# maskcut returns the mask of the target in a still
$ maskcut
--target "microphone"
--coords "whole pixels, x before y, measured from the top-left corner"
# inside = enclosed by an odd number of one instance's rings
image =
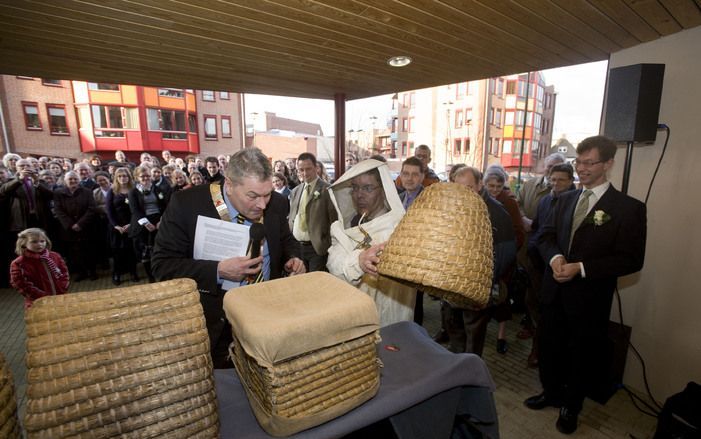
[[[265,237],[265,232],[264,225],[260,223],[253,223],[250,227],[249,233],[251,249],[251,258],[257,258],[260,254],[261,243]]]

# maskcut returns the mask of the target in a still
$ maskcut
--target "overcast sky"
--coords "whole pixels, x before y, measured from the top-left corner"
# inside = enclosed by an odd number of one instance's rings
[[[546,85],[555,85],[557,97],[553,142],[564,134],[574,144],[585,137],[598,133],[608,61],[603,61],[575,66],[544,70]],[[330,136],[334,135],[334,101],[246,94],[246,113],[250,123],[251,113],[275,112],[278,116],[310,122],[320,123],[325,135]],[[391,94],[365,99],[346,102],[346,130],[371,127],[371,116],[376,116],[376,127],[384,122],[391,108]]]

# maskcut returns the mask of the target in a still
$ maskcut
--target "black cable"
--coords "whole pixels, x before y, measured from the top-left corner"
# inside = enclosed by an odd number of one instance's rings
[[[634,397],[639,399],[640,398],[636,395],[634,393],[624,386],[623,388],[628,394],[630,398],[632,403],[638,411],[649,416],[657,418],[659,416],[655,412],[651,413],[651,412],[646,411],[638,406],[634,398]],[[643,402],[647,407],[647,405],[644,401],[640,401]]]
[[[666,130],[667,136],[664,144],[663,149],[654,172],[645,198],[645,204],[647,204],[651,191],[654,182],[659,169],[666,150],[671,133],[670,129],[667,125],[663,124],[659,124],[657,128]]]
[[[658,409],[657,411],[647,403],[635,395],[642,402],[654,412],[658,413],[658,410],[662,410],[662,406],[657,402],[652,393],[647,378],[646,365],[644,359],[629,339],[628,343],[638,358],[641,364],[644,383],[647,394],[650,399]],[[615,292],[618,306],[619,316],[619,320],[621,327],[621,331],[624,331],[624,324],[622,310],[622,304],[620,294],[616,286]],[[630,395],[634,395],[626,386],[622,385],[622,386]],[[649,413],[647,413],[641,409],[634,403],[635,407],[640,411],[649,415]],[[658,415],[650,415],[655,417]]]

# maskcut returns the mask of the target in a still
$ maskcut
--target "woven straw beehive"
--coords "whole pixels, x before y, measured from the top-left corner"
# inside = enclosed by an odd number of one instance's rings
[[[429,186],[416,199],[391,236],[380,258],[378,269],[379,273],[422,290],[427,293],[439,297],[460,308],[478,305],[483,306],[488,302],[491,286],[493,265],[491,225],[485,203],[477,194],[461,185],[453,183],[442,183]]]
[[[373,397],[379,388],[379,369],[376,346],[379,341],[379,321],[374,302],[364,293],[328,273],[317,272],[233,289],[224,298],[224,309],[231,324],[234,337],[232,357],[254,413],[261,427],[273,436],[286,436],[320,424],[343,414]]]
[[[15,439],[21,438],[21,434],[17,416],[17,405],[11,372],[8,365],[5,361],[4,357],[0,353],[0,438]]]
[[[24,423],[28,438],[58,438],[65,437],[98,438],[122,435],[126,437],[213,438],[218,436],[218,416],[207,332],[195,282],[188,278],[125,288],[48,297],[38,300],[27,312],[27,409]]]

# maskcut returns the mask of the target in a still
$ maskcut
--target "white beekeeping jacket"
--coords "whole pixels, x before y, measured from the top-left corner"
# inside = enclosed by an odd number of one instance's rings
[[[331,199],[337,212],[339,219],[331,225],[332,244],[329,250],[327,266],[330,273],[352,284],[372,297],[376,304],[380,319],[381,327],[401,321],[413,321],[413,313],[416,296],[416,290],[383,276],[374,276],[364,273],[360,267],[358,257],[363,250],[359,245],[365,238],[364,230],[371,237],[370,246],[387,241],[405,212],[386,164],[376,160],[369,159],[356,164],[329,188]],[[351,195],[351,179],[374,169],[379,172],[384,196],[384,213],[357,226],[351,226],[351,221],[357,214]]]

